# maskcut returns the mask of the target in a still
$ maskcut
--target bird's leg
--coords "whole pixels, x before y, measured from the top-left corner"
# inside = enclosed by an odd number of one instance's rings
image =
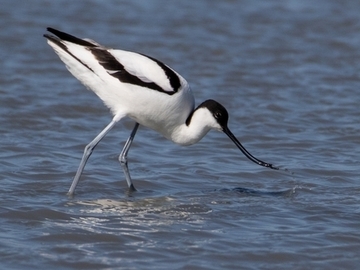
[[[84,150],[84,153],[77,171],[70,188],[68,192],[68,195],[73,195],[74,192],[85,166],[88,159],[92,153],[92,152],[96,146],[112,128],[113,128],[117,121],[113,120],[87,145],[86,146]]]
[[[128,166],[127,156],[133,140],[137,131],[139,125],[137,122],[134,127],[121,152],[119,156],[119,161],[124,172],[129,189],[129,190],[134,191],[136,190],[132,182],[129,171]]]

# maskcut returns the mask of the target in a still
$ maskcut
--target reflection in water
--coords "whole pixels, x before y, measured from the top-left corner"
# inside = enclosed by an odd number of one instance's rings
[[[243,193],[247,195],[258,196],[270,196],[289,197],[295,195],[296,189],[299,187],[294,187],[294,188],[281,191],[264,191],[251,189],[239,187],[231,189],[231,190],[239,193]]]
[[[90,201],[80,201],[68,203],[68,206],[81,206],[79,215],[72,216],[72,222],[61,224],[64,226],[78,226],[84,229],[88,228],[88,230],[93,231],[97,229],[101,230],[104,222],[108,224],[108,220],[103,218],[105,216],[111,216],[113,225],[115,226],[117,233],[130,232],[132,233],[156,230],[156,226],[169,226],[173,224],[185,223],[198,224],[202,222],[203,218],[199,216],[203,216],[213,211],[206,205],[195,202],[191,203],[179,203],[172,197],[163,197],[151,198],[136,200],[119,200],[101,199]]]

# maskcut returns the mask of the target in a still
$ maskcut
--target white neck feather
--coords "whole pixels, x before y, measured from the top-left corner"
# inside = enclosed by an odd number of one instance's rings
[[[189,145],[194,144],[201,140],[210,130],[210,129],[214,129],[221,130],[220,126],[207,108],[200,108],[193,112],[189,126],[185,123],[181,125],[176,127],[170,135],[169,139],[178,144],[183,145]]]

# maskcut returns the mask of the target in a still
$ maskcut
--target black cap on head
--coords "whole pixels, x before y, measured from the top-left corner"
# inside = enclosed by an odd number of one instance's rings
[[[211,112],[219,124],[223,129],[227,127],[228,120],[229,116],[227,111],[224,106],[223,106],[215,100],[210,99],[205,101],[198,106],[198,108],[205,107]]]

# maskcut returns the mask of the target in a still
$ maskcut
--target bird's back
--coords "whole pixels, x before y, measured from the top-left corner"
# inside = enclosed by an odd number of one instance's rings
[[[161,62],[153,58],[137,53],[121,50],[109,49],[93,41],[81,39],[51,28],[47,29],[57,36],[45,35],[49,44],[59,56],[70,72],[88,88],[97,94],[112,112],[116,120],[128,115],[140,124],[158,131],[170,139],[172,130],[178,125],[184,124],[188,116],[194,108],[194,99],[189,86],[185,79],[176,72]]]

